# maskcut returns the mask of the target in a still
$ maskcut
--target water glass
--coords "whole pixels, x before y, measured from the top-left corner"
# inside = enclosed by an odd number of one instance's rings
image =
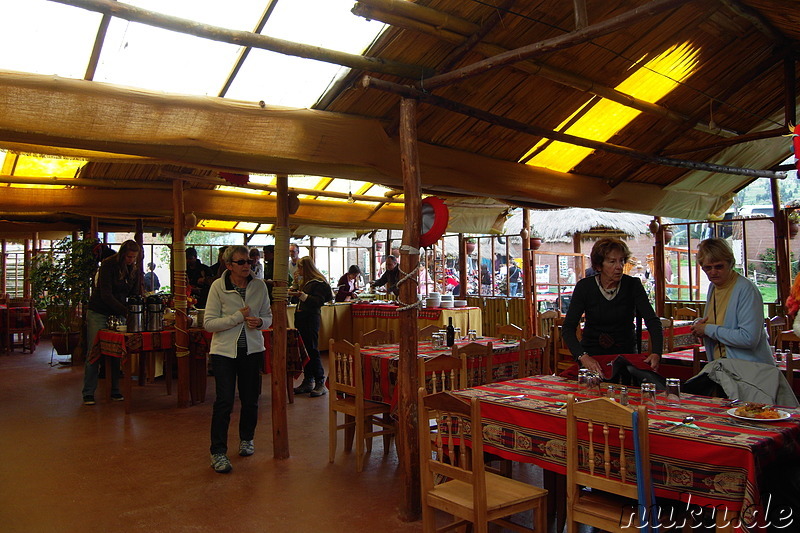
[[[602,378],[600,374],[596,372],[589,371],[587,381],[587,390],[588,394],[592,396],[597,397],[601,396],[601,386]]]
[[[679,378],[666,378],[666,405],[673,407],[679,407],[681,403],[680,392],[680,386],[681,384]]]
[[[655,411],[657,410],[657,392],[655,384],[647,382],[641,384],[641,400],[642,404],[647,408],[648,412]]]
[[[459,327],[455,327],[454,330],[455,335],[454,335],[456,340],[460,340],[462,339],[461,332],[461,328]]]
[[[469,329],[468,332],[468,340],[471,341],[475,341],[477,338],[477,331],[474,329]]]
[[[587,368],[580,368],[578,372],[578,380],[579,390],[584,393],[587,392],[588,387],[589,371]]]

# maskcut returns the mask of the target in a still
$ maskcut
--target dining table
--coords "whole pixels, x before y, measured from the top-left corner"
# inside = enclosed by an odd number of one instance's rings
[[[398,399],[397,384],[400,346],[396,343],[361,348],[361,353],[364,360],[364,388],[371,400],[390,404],[396,407]],[[492,377],[488,378],[484,375],[485,361],[481,357],[468,358],[468,383],[480,383],[491,380],[509,379],[517,375],[519,359],[519,341],[507,341],[494,337],[481,337],[473,341],[462,339],[455,342],[455,346],[462,346],[470,342],[485,344],[492,343],[493,361]],[[452,353],[452,348],[436,346],[430,341],[418,341],[417,356],[426,359],[439,355]],[[534,358],[537,354],[531,354]]]
[[[651,472],[655,496],[717,510],[715,517],[718,531],[746,530],[744,526],[753,526],[759,519],[764,502],[760,499],[759,480],[766,467],[798,458],[800,447],[800,409],[779,408],[790,416],[786,420],[758,422],[734,417],[729,400],[683,394],[679,406],[666,406],[663,393],[659,393],[659,405],[649,413]],[[539,465],[548,472],[563,476],[566,472],[566,403],[569,393],[580,399],[599,395],[580,388],[577,382],[558,376],[536,376],[476,386],[453,393],[465,399],[480,398],[483,421],[484,450],[515,461]],[[560,509],[555,510],[563,524],[564,512],[563,499],[556,494],[553,499]],[[638,389],[629,389],[631,405],[640,404],[640,395]],[[694,417],[692,424],[680,424],[688,414]]]
[[[0,304],[0,347],[6,354],[11,351],[13,344],[9,330],[14,329],[26,328],[30,326],[31,319],[31,315],[33,316],[32,339],[33,348],[35,349],[44,330],[44,325],[38,310],[34,307],[32,314],[30,307],[24,306],[14,306],[10,307],[5,304]]]

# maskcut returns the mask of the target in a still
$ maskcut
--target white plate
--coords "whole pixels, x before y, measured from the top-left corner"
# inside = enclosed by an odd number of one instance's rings
[[[736,408],[731,408],[726,411],[728,415],[740,419],[749,421],[760,422],[773,422],[785,420],[791,418],[791,414],[785,411],[780,410],[776,410],[780,416],[780,418],[764,419],[766,418],[755,418],[747,417],[735,414]]]

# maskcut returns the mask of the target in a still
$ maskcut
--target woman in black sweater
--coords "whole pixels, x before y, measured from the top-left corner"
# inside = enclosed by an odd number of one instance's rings
[[[319,333],[321,322],[321,306],[333,299],[332,289],[323,275],[317,268],[310,257],[304,257],[298,260],[295,278],[295,283],[299,290],[292,290],[288,292],[289,296],[297,298],[298,302],[294,319],[295,325],[302,339],[310,359],[304,368],[304,379],[301,385],[294,389],[295,394],[309,393],[313,397],[323,396],[327,393],[324,372],[318,347]]]
[[[650,353],[645,360],[652,368],[654,372],[642,371],[628,364],[627,369],[636,381],[647,380],[663,386],[663,378],[655,373],[659,365],[663,344],[661,323],[650,304],[640,279],[623,274],[623,269],[630,256],[630,251],[622,240],[611,238],[605,238],[595,242],[590,255],[592,267],[598,274],[580,280],[576,285],[562,329],[563,337],[576,360],[584,367],[602,374],[602,369],[593,355],[636,354],[637,338],[633,318],[638,315],[644,320],[650,335]],[[581,341],[577,337],[576,330],[584,313],[585,320]]]

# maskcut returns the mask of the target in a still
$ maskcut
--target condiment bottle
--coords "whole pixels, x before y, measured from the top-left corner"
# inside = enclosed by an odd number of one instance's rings
[[[621,386],[619,390],[619,403],[622,405],[628,405],[629,403],[628,392],[627,387],[623,386]]]

